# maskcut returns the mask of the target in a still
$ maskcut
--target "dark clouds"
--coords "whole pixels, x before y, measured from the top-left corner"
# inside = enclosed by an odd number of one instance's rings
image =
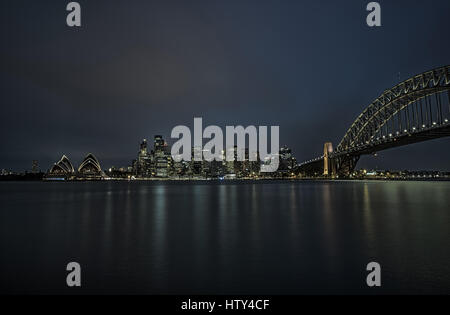
[[[1,3],[2,42],[0,75],[2,120],[0,168],[29,169],[32,159],[38,159],[44,169],[64,152],[76,161],[80,161],[85,152],[95,152],[106,166],[127,164],[135,156],[139,141],[159,133],[169,136],[172,128],[179,124],[191,125],[194,116],[203,116],[205,124],[230,125],[280,125],[281,143],[292,146],[299,161],[319,155],[324,142],[330,140],[337,144],[351,123],[367,105],[383,91],[397,83],[399,71],[402,79],[423,71],[449,63],[448,19],[450,8],[449,1],[381,1],[383,27],[372,30],[365,25],[365,1],[224,1],[82,1],[82,29],[70,29],[65,24],[65,1],[5,1]],[[408,159],[408,168],[450,168],[444,139],[437,143],[431,142],[389,152],[382,166],[394,168],[403,168],[405,155],[416,157]],[[379,167],[380,162],[369,160],[362,163]]]

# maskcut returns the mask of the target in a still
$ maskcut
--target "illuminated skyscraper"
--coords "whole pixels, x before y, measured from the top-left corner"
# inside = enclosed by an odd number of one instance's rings
[[[154,151],[155,153],[159,151],[163,151],[164,150],[165,142],[162,136],[160,135],[156,135],[154,138]]]
[[[140,145],[140,149],[139,151],[135,169],[138,176],[145,177],[150,177],[151,175],[151,157],[148,151],[147,146],[147,140],[143,139],[142,143]]]
[[[156,135],[154,138],[154,149],[153,153],[154,165],[154,175],[157,177],[165,178],[170,176],[172,171],[172,158],[170,154],[170,149],[169,147],[161,135]]]

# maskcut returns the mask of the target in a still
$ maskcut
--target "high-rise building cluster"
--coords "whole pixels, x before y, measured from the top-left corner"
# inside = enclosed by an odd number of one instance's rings
[[[170,148],[161,135],[154,136],[153,150],[148,151],[148,144],[145,138],[140,145],[140,149],[137,156],[137,159],[133,160],[132,165],[132,171],[136,176],[147,178],[153,177],[166,178],[171,176],[173,172],[173,160],[170,152]]]
[[[264,174],[260,172],[261,161],[258,152],[249,152],[248,148],[244,149],[241,153],[244,157],[244,161],[238,161],[238,149],[236,146],[226,150],[233,150],[234,161],[227,161],[226,156],[227,152],[222,151],[222,161],[213,161],[209,162],[202,158],[205,154],[204,149],[197,147],[191,148],[191,161],[183,161],[177,162],[172,158],[170,147],[160,134],[154,137],[153,146],[151,150],[146,139],[142,140],[136,159],[132,161],[132,167],[126,169],[131,169],[131,175],[140,178],[245,178],[268,177],[285,177],[292,176],[297,166],[296,160],[293,156],[290,148],[286,147],[281,148],[279,154],[279,170],[275,173]]]

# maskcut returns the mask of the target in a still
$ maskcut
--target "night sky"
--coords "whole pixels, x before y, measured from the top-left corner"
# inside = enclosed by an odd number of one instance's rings
[[[31,160],[36,159],[44,171],[64,153],[78,166],[86,152],[93,152],[99,159],[103,168],[128,165],[136,156],[140,140],[161,134],[168,138],[173,127],[180,124],[192,126],[194,117],[203,117],[204,125],[272,125],[280,125],[280,143],[290,145],[299,162],[321,155],[324,142],[331,141],[336,146],[356,117],[386,89],[411,76],[450,63],[450,0],[414,1],[379,1],[382,8],[382,28],[369,28],[366,24],[366,6],[369,1],[354,0],[304,1],[285,0],[157,1],[78,1],[82,9],[82,28],[69,28],[66,24],[66,5],[71,1],[35,1],[5,0],[0,3],[1,33],[1,135],[0,168],[19,170],[31,169]],[[433,169],[450,170],[450,138],[384,151],[376,158],[365,158],[357,166],[397,169]]]

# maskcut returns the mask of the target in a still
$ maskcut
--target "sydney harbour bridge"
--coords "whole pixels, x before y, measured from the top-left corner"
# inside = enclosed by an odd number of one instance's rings
[[[331,143],[325,143],[323,155],[309,161],[304,162],[299,165],[299,173],[305,176],[345,177],[350,175],[354,170],[358,161],[362,155],[370,155],[388,149],[424,141],[450,136],[450,66],[444,66],[415,76],[387,90],[369,105],[352,124],[334,151]]]

